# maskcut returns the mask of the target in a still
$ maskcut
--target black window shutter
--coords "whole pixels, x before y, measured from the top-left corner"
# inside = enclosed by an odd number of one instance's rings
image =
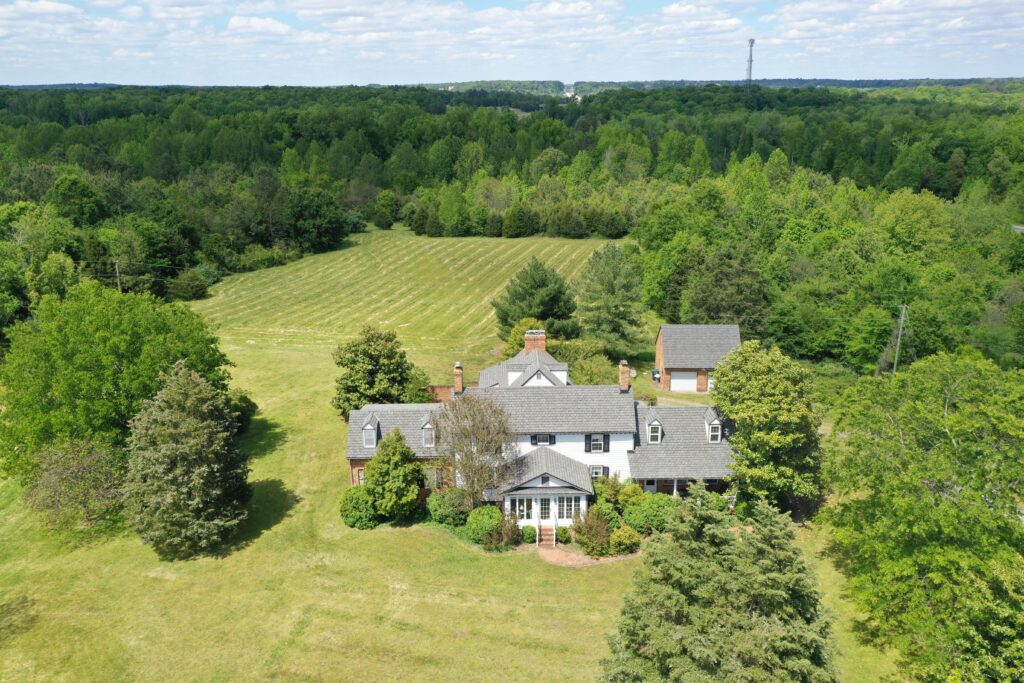
[[[550,434],[548,435],[549,439],[549,444],[553,446],[556,442],[556,438],[554,434]]]
[[[610,452],[610,434],[603,434],[604,448],[604,452]]]
[[[602,466],[603,475],[607,477],[608,475],[609,477],[609,468],[608,466],[604,466],[603,468]]]
[[[531,445],[538,445],[538,438],[536,434],[532,435],[531,435],[530,439],[531,441]]]
[[[592,450],[591,437],[590,433],[585,436],[585,452],[591,452]]]

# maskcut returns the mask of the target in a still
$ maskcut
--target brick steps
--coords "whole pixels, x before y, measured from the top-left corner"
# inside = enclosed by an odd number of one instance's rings
[[[539,541],[540,545],[548,545],[553,546],[555,543],[555,531],[553,527],[549,526],[542,526],[538,529]]]

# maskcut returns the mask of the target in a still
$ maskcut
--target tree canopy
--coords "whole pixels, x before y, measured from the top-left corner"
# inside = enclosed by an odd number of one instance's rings
[[[180,359],[218,390],[226,388],[228,362],[206,324],[196,313],[180,305],[164,305],[148,294],[121,294],[90,281],[72,287],[63,300],[54,295],[43,296],[32,317],[9,328],[10,346],[0,370],[0,380],[5,388],[0,423],[3,469],[23,479],[30,478],[35,466],[34,454],[46,444],[62,439],[88,439],[100,444],[122,446],[127,439],[129,422],[161,385],[161,375]]]
[[[611,655],[604,660],[601,680],[610,682],[758,680],[828,683],[838,680],[832,662],[829,622],[821,606],[813,576],[794,543],[795,535],[791,521],[763,502],[754,507],[749,529],[733,527],[722,500],[697,485],[671,520],[665,533],[653,536],[645,545],[643,566],[625,599],[616,634],[610,638]]]
[[[711,394],[714,403],[735,428],[728,439],[736,455],[732,470],[742,500],[763,499],[790,511],[804,502],[812,502],[820,493],[819,417],[811,401],[810,373],[776,348],[766,348],[756,341],[746,341],[729,353],[718,366]]]
[[[1024,676],[1024,526],[1020,517],[1024,504],[1024,374],[1004,371],[972,352],[939,355],[917,362],[894,377],[863,378],[842,397],[826,471],[839,496],[826,511],[842,566],[851,575],[850,589],[870,616],[872,625],[900,648],[909,662],[909,671],[923,680],[1016,680]]]

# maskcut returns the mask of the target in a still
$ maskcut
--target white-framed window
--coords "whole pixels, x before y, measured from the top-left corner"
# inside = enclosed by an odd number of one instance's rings
[[[365,476],[363,467],[356,470],[357,478],[357,483],[362,486],[365,482]]]
[[[515,514],[520,520],[528,520],[532,519],[533,515],[532,499],[528,498],[527,499],[520,498],[516,499],[512,499],[510,507],[512,514]]]
[[[561,519],[572,519],[576,513],[580,512],[580,496],[560,496],[558,499],[558,517]]]
[[[550,435],[546,434],[538,434],[536,437],[538,445],[550,445],[551,440]]]
[[[604,438],[603,434],[590,434],[591,452],[598,453],[604,452]]]
[[[542,486],[546,486],[550,483],[550,479],[548,475],[542,475],[541,478],[541,484]]]
[[[658,444],[661,442],[662,434],[662,430],[661,425],[656,424],[652,424],[648,426],[649,432],[649,443],[654,444]]]
[[[719,443],[721,440],[722,433],[720,424],[710,424],[709,427],[709,443]]]
[[[598,465],[591,465],[590,469],[592,480],[603,476],[608,476],[608,469],[606,466]]]
[[[550,498],[540,498],[540,519],[550,519]]]
[[[422,428],[422,446],[432,448],[435,444],[434,430],[431,425],[427,425]]]
[[[366,448],[374,448],[376,444],[376,430],[372,426],[368,426],[363,429],[363,446]]]

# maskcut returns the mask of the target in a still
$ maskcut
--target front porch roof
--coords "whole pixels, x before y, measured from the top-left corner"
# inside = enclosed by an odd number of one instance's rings
[[[549,486],[545,487],[526,487],[509,490],[504,492],[501,496],[538,496],[542,497],[554,495],[591,495],[590,492],[573,487],[558,487]]]
[[[502,495],[513,492],[529,482],[545,474],[563,481],[580,492],[590,495],[594,493],[589,467],[585,464],[575,460],[547,447],[539,447],[513,461],[512,466],[512,477],[499,491]],[[543,487],[546,492],[556,487]]]

